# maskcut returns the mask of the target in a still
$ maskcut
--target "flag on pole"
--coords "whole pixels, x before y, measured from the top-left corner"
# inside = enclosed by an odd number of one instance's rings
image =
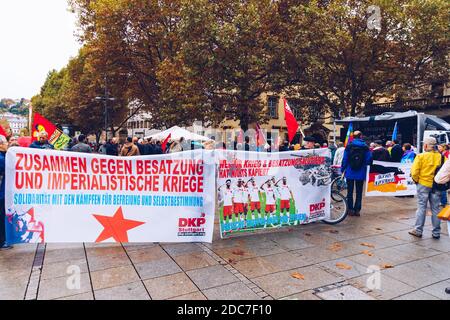
[[[51,122],[47,119],[38,113],[36,111],[34,114],[34,120],[32,130],[32,140],[34,141],[38,140],[39,133],[43,131],[47,132],[48,136],[48,142],[53,145],[56,150],[62,149],[70,142],[70,137],[65,134],[59,129]]]
[[[171,137],[171,132],[162,143],[161,146],[163,153],[167,152],[166,151],[167,146],[168,142]]]
[[[6,139],[7,135],[7,134],[3,127],[3,126],[0,125],[0,135],[3,135]]]
[[[345,141],[344,145],[345,147],[350,143],[353,141],[353,126],[351,122],[350,125],[349,125]]]
[[[259,124],[257,122],[256,124],[256,147],[265,146],[267,143],[266,139],[263,133]]]
[[[397,140],[398,130],[398,125],[397,121],[396,121],[393,132],[392,137],[392,141]]]
[[[283,97],[284,105],[285,117],[286,125],[288,130],[288,134],[289,142],[291,142],[295,136],[297,131],[299,127],[298,123],[291,109],[288,104],[287,100]]]

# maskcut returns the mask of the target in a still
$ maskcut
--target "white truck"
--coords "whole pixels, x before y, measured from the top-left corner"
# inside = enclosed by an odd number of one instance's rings
[[[340,133],[341,140],[345,140],[348,127],[352,122],[353,129],[362,131],[364,137],[367,142],[372,142],[376,140],[384,140],[382,141],[392,140],[392,136],[395,125],[397,123],[398,132],[397,139],[402,143],[409,143],[422,152],[424,138],[429,137],[435,137],[439,144],[446,143],[450,143],[450,124],[443,120],[435,116],[408,110],[407,112],[386,112],[380,115],[367,117],[349,117],[339,120],[335,123],[343,126]]]

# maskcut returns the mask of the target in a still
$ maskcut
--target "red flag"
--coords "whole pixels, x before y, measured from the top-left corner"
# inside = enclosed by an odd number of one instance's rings
[[[49,139],[49,141],[53,134],[57,129],[57,127],[43,116],[36,112],[35,112],[34,116],[34,120],[32,130],[32,139],[33,141],[37,141],[39,132],[43,131],[47,132]]]
[[[261,146],[265,146],[267,142],[266,141],[265,137],[258,123],[256,123],[256,144],[258,147]]]
[[[287,128],[288,130],[288,134],[289,142],[291,142],[295,136],[299,126],[288,104],[287,100],[283,97],[284,103],[285,119]]]
[[[164,153],[166,151],[167,145],[168,142],[171,137],[171,133],[170,133],[163,142],[161,146]]]
[[[7,135],[7,134],[3,127],[0,125],[0,135],[3,135],[6,139]]]
[[[239,143],[243,144],[244,142],[244,134],[243,130],[240,130],[239,133],[237,140],[237,143]]]

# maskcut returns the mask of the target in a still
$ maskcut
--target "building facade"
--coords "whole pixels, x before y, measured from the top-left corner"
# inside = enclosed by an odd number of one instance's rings
[[[7,120],[10,126],[11,131],[13,136],[19,136],[21,129],[26,128],[28,128],[28,118],[23,116],[16,115],[11,113],[5,113],[1,115],[0,114],[0,118],[3,119]]]

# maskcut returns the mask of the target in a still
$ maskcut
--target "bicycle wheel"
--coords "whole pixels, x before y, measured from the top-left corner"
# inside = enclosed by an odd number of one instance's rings
[[[345,198],[347,195],[347,183],[345,178],[339,176],[332,181],[331,188],[332,191],[342,194]],[[333,194],[332,195],[333,197]]]
[[[337,224],[343,221],[346,217],[348,213],[348,210],[346,198],[341,194],[334,191],[332,191],[331,202],[330,214],[330,218],[328,219],[322,220],[324,223],[329,224]]]

